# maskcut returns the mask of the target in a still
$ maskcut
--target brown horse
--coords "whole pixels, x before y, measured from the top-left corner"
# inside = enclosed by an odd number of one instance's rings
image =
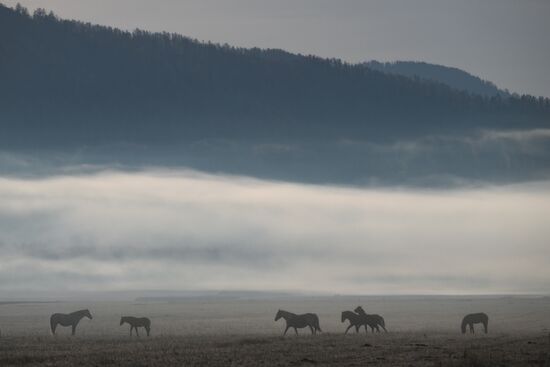
[[[356,333],[358,333],[361,326],[365,326],[366,329],[367,325],[368,324],[365,324],[362,316],[352,311],[343,311],[341,315],[341,322],[344,323],[347,319],[349,322],[349,324],[345,332],[346,335],[350,328],[355,327]]]
[[[474,314],[469,314],[464,317],[462,321],[461,328],[462,333],[465,334],[466,332],[466,326],[469,326],[470,333],[474,334],[474,324],[480,323],[483,324],[485,334],[489,333],[488,332],[488,321],[489,319],[487,314],[483,313],[472,313]]]
[[[362,318],[362,323],[365,324],[365,330],[367,333],[367,325],[371,327],[371,331],[374,332],[374,327],[379,333],[380,331],[379,326],[382,327],[385,332],[387,332],[385,325],[385,321],[383,317],[377,314],[367,314],[361,306],[357,306],[354,311]]]
[[[150,325],[151,323],[149,318],[143,317],[140,318],[128,316],[122,316],[120,321],[120,325],[124,325],[122,324],[127,323],[130,325],[130,336],[132,336],[132,330],[135,329],[137,337],[138,336],[139,338],[138,327],[142,327],[145,328],[148,337],[150,334]]]
[[[68,314],[54,313],[56,314],[51,315],[50,320],[51,332],[55,335],[57,324],[65,327],[72,326],[72,335],[75,335],[75,331],[77,326],[79,322],[83,317],[88,317],[91,321],[92,316],[89,310],[85,309],[86,310],[81,310]]]
[[[286,328],[283,335],[287,335],[286,334],[289,328],[294,328],[296,335],[298,335],[297,328],[302,328],[309,327],[312,334],[316,334],[317,331],[321,332],[322,331],[319,325],[319,319],[317,315],[313,313],[308,313],[299,315],[283,310],[279,310],[276,315],[275,322],[282,318],[286,320]]]

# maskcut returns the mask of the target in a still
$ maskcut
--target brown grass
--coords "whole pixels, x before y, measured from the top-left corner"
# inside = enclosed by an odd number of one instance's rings
[[[34,336],[9,337],[0,339],[0,366],[185,366],[362,366],[366,365],[389,366],[550,366],[550,347],[548,337],[540,334],[516,336],[511,335],[467,336],[447,334],[430,335],[410,333],[390,333],[382,335],[343,335],[330,333],[314,337],[310,336],[288,337],[258,335],[240,336],[158,336],[149,338],[95,337],[56,337]]]

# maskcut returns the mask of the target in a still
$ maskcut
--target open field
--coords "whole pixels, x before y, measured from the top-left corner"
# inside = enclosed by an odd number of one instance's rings
[[[381,366],[523,366],[550,366],[550,299],[543,297],[313,297],[305,298],[285,297],[272,299],[233,299],[201,298],[172,302],[97,302],[0,303],[0,366],[75,366],[157,366],[180,365],[248,366],[309,365],[359,366],[367,364]],[[370,312],[384,314],[389,333],[343,335],[346,325],[340,322],[340,311],[352,308],[360,303]],[[311,337],[304,329],[298,336],[281,337],[284,321],[274,322],[273,317],[279,307],[297,312],[315,312],[319,313],[323,334]],[[85,307],[90,308],[94,320],[83,319],[78,327],[76,337],[71,337],[69,328],[60,328],[56,337],[49,335],[48,317],[52,312],[67,312]],[[485,311],[490,315],[489,335],[481,334],[481,327],[475,336],[460,334],[459,325],[464,313]],[[151,317],[152,323],[152,337],[129,338],[127,325],[119,326],[118,322],[121,314]]]
[[[315,337],[307,336],[289,337],[257,335],[189,336],[163,336],[135,339],[119,337],[98,338],[66,337],[53,338],[40,336],[32,337],[8,337],[0,342],[0,365],[5,366],[145,366],[196,365],[221,366],[240,365],[255,366],[259,365],[272,366],[297,365],[362,366],[366,365],[389,366],[519,366],[527,365],[550,366],[550,346],[547,336],[533,336],[493,335],[486,337],[464,337],[454,334],[395,333],[377,336],[326,334]]]

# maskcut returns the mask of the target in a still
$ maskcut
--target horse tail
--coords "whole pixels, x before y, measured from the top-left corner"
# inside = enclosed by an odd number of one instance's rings
[[[387,329],[385,327],[385,322],[384,318],[380,316],[380,325],[383,329],[386,333],[387,331]]]
[[[320,332],[322,332],[321,327],[320,329],[319,319],[317,315],[314,315],[314,325],[316,329]]]

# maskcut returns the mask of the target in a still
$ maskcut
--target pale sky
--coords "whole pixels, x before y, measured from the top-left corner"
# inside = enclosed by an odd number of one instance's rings
[[[175,32],[199,39],[245,47],[280,48],[294,52],[341,58],[348,61],[357,62],[374,59],[382,61],[407,60],[418,60],[458,67],[512,91],[550,97],[550,20],[550,1],[544,0],[363,0],[186,0],[18,0],[30,9],[42,7],[52,10],[61,17],[75,19],[127,29],[139,28],[154,31]],[[7,5],[15,5],[17,0],[0,0]]]

